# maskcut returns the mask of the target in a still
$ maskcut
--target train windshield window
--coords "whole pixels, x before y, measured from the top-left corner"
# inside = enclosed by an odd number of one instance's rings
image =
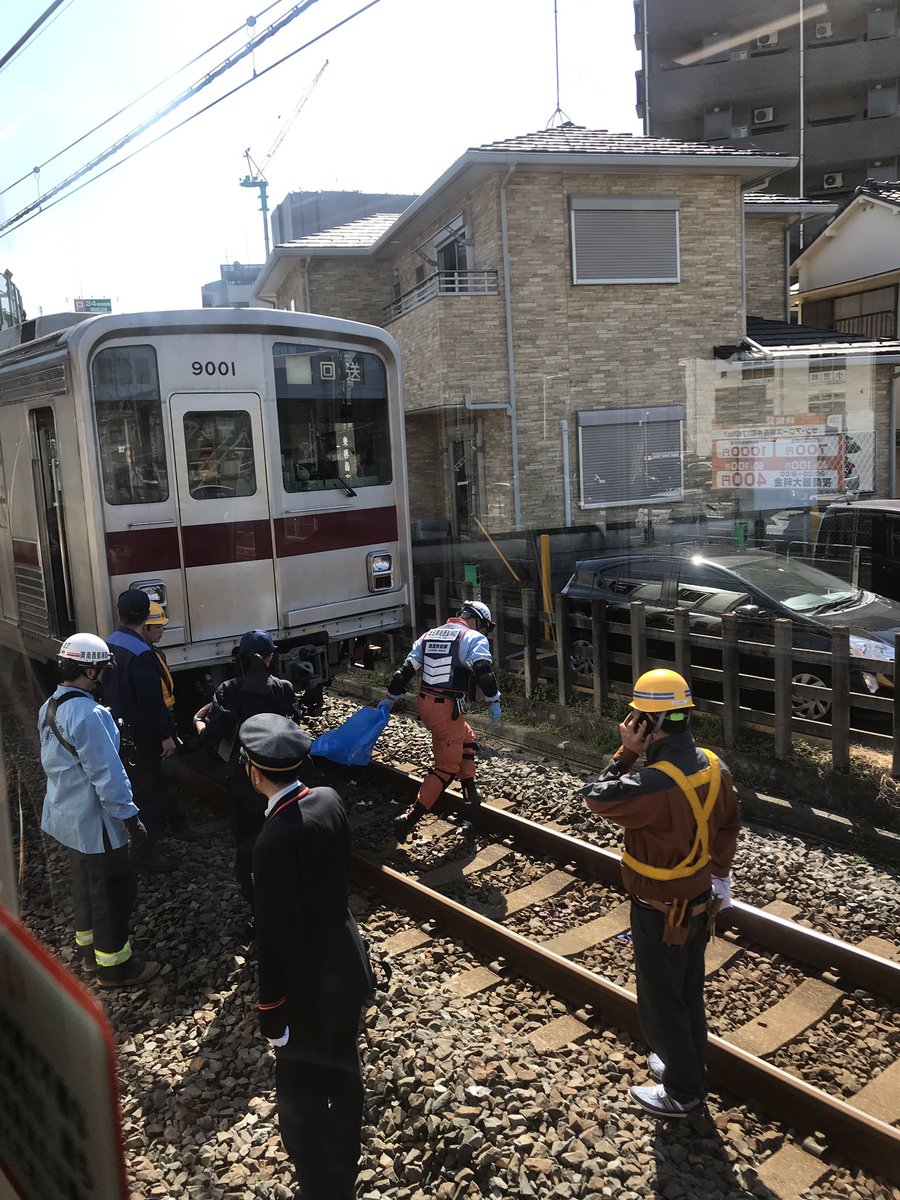
[[[274,358],[283,484],[287,492],[316,491],[346,487],[357,488],[391,483],[392,475],[386,371],[383,362],[375,354],[287,343],[275,343]]]
[[[220,499],[237,496],[251,496],[257,489],[250,413],[246,411],[206,411],[185,412],[184,419],[184,437],[191,497],[198,499]]]
[[[169,488],[156,353],[152,345],[103,348],[93,359],[92,376],[102,475],[105,499],[110,504],[119,505],[161,502],[168,498]]]

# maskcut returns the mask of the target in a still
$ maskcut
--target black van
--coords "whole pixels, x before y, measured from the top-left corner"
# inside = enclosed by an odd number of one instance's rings
[[[822,516],[815,541],[815,558],[823,569],[837,573],[840,563],[846,568],[839,572],[862,587],[892,599],[900,600],[900,499],[868,499],[860,501],[830,504]]]

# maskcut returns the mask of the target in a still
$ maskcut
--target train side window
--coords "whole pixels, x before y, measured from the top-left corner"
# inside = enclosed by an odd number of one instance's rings
[[[251,419],[248,411],[203,411],[185,412],[183,424],[190,493],[194,499],[218,499],[255,494],[257,489]]]
[[[317,491],[347,487],[357,488],[391,483],[392,469],[386,371],[382,360],[372,353],[280,342],[273,347],[283,486],[286,492]]]
[[[124,346],[101,349],[93,359],[91,369],[101,471],[105,499],[109,504],[120,505],[161,502],[168,499],[169,487],[156,351],[152,346]]]

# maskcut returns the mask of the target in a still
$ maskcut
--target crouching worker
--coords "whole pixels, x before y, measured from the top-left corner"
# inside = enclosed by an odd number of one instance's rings
[[[404,664],[393,676],[388,687],[388,700],[393,702],[401,696],[417,670],[422,670],[418,704],[419,717],[431,733],[434,762],[425,777],[414,804],[394,820],[394,832],[398,842],[403,843],[417,824],[434,805],[447,786],[458,776],[467,806],[474,807],[481,803],[481,796],[475,782],[477,747],[473,730],[464,717],[479,687],[488,703],[491,723],[496,726],[500,719],[500,692],[494,675],[490,646],[486,636],[494,627],[490,608],[480,601],[465,601],[456,616],[437,628],[430,629],[416,641]]]
[[[251,785],[266,803],[265,822],[253,850],[260,1027],[276,1051],[276,1099],[282,1140],[296,1170],[302,1200],[351,1200],[355,1196],[363,1107],[363,1083],[357,1040],[361,1010],[374,982],[366,950],[348,905],[350,862],[349,828],[340,796],[329,787],[305,788],[298,777],[311,745],[311,737],[285,716],[265,714],[246,719],[239,729],[240,758]]]
[[[705,949],[717,908],[730,906],[730,871],[741,823],[729,769],[711,751],[697,748],[689,728],[693,698],[684,678],[672,670],[650,670],[635,683],[630,714],[620,726],[621,747],[596,782],[581,789],[590,811],[624,828],[623,879],[632,901],[631,922],[640,1024],[651,1053],[647,1066],[659,1085],[631,1087],[631,1096],[644,1108],[658,1117],[684,1117],[704,1103],[707,1027],[704,1001]],[[644,767],[635,768],[644,755]]]
[[[67,849],[74,899],[77,951],[83,967],[105,987],[144,985],[159,971],[159,964],[134,958],[129,938],[129,924],[137,892],[137,879],[130,860],[132,846],[136,848],[146,837],[119,752],[119,731],[108,709],[97,703],[93,694],[105,670],[110,669],[111,653],[104,641],[92,634],[73,634],[62,645],[57,660],[61,684],[40,709],[39,720],[42,765],[48,780],[40,827]]]

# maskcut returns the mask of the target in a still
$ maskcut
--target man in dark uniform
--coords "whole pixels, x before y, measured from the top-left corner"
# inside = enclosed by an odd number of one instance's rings
[[[266,820],[253,850],[260,1027],[276,1051],[276,1096],[282,1139],[295,1167],[302,1200],[351,1200],[355,1195],[363,1105],[363,1082],[357,1042],[360,1013],[374,982],[366,950],[348,906],[350,858],[349,828],[340,796],[328,787],[305,788],[297,778],[313,740],[288,717],[266,714],[246,719],[239,731],[242,759],[251,784],[266,800]]]
[[[623,880],[632,900],[631,923],[640,1025],[651,1051],[647,1067],[661,1084],[631,1087],[631,1095],[644,1109],[661,1118],[682,1118],[704,1104],[707,1027],[704,1001],[705,949],[717,908],[730,906],[730,871],[741,823],[729,768],[711,751],[697,747],[690,732],[691,691],[683,677],[670,669],[645,672],[635,683],[631,713],[620,726],[622,746],[595,782],[581,789],[591,812],[624,827]],[[640,756],[645,755],[645,767],[635,769]]]
[[[116,668],[104,682],[104,698],[117,722],[121,722],[125,765],[132,785],[135,802],[147,831],[148,841],[136,865],[139,870],[171,871],[173,864],[162,851],[161,840],[171,783],[163,770],[163,761],[175,753],[176,748],[163,695],[160,671],[156,655],[144,639],[144,627],[150,611],[150,596],[138,589],[129,589],[118,596],[117,607],[120,623],[106,641],[116,661]]]

